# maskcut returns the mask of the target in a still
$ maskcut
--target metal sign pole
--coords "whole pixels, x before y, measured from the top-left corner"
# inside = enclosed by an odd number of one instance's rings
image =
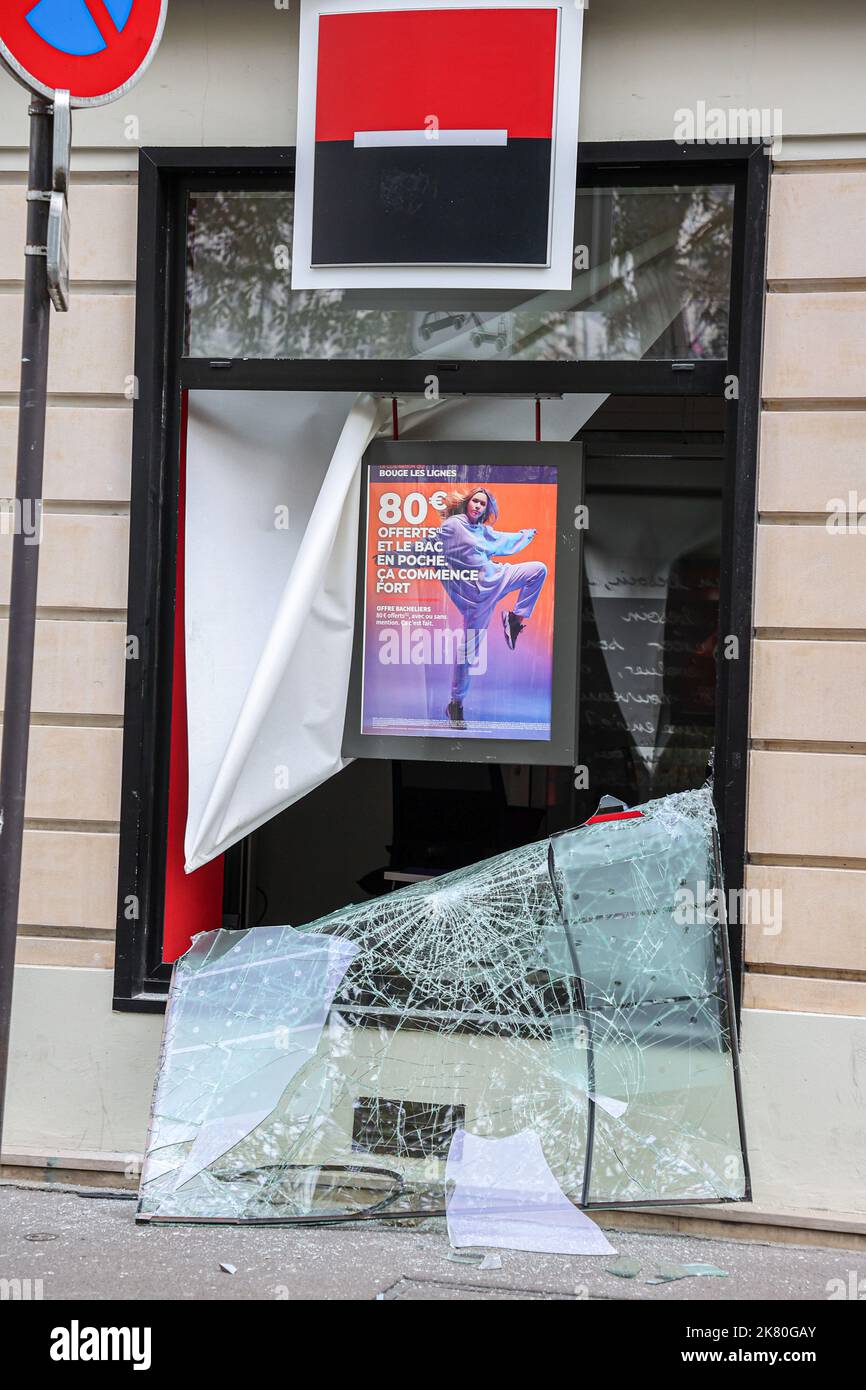
[[[47,252],[52,172],[53,110],[50,100],[33,96],[30,106],[30,141],[26,254],[18,436],[16,495],[12,517],[14,534],[2,745],[0,757],[0,1141],[1,1145],[9,1041],[24,823],[24,808],[28,757],[39,554],[41,538],[42,489],[50,319]]]

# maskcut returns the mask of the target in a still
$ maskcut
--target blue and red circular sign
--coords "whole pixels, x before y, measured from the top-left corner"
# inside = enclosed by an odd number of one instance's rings
[[[159,44],[165,23],[168,0],[3,0],[0,21],[0,57],[19,80],[33,91],[52,98],[56,90],[68,90],[74,108],[105,104],[123,95],[149,64]]]

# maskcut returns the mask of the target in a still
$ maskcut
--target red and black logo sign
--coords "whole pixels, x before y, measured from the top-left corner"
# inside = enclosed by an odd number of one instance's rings
[[[387,11],[321,15],[319,20],[312,251],[313,266],[438,265],[544,266],[549,262],[551,165],[559,17],[557,9],[491,9]]]

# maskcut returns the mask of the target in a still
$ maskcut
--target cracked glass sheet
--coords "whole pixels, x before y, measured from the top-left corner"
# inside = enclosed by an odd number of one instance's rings
[[[446,1163],[455,1133],[500,1139],[532,1131],[562,1192],[577,1205],[741,1199],[746,1195],[723,930],[700,905],[716,883],[715,823],[708,791],[647,803],[643,818],[590,825],[340,911],[303,927],[266,927],[201,935],[174,969],[139,1203],[140,1219],[179,1221],[317,1221],[443,1211],[447,1198]],[[700,907],[688,931],[676,921],[674,896],[685,886]]]
[[[640,816],[602,820],[551,839],[551,871],[563,907],[562,921],[548,937],[550,967],[572,970],[582,983],[584,1022],[557,1021],[556,1030],[586,1073],[592,1104],[592,1146],[583,1189],[586,1204],[745,1198],[746,1188],[735,1036],[715,815],[709,787],[648,803]]]

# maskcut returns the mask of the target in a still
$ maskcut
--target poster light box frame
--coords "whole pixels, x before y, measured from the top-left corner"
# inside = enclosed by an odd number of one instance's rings
[[[414,442],[376,440],[367,449],[362,464],[355,630],[343,746],[344,757],[556,766],[573,766],[577,757],[577,712],[579,707],[581,598],[583,583],[583,529],[578,512],[584,501],[584,450],[581,442],[482,441]],[[432,736],[363,732],[364,673],[367,581],[368,507],[371,468],[447,469],[448,465],[471,468],[505,469],[554,468],[557,473],[555,568],[554,583],[550,739],[465,736],[462,731]],[[505,644],[499,612],[512,604],[499,601],[489,623],[489,641]],[[521,563],[521,553],[503,558]],[[467,699],[466,716],[471,725],[471,713]],[[522,558],[533,559],[530,546]]]

